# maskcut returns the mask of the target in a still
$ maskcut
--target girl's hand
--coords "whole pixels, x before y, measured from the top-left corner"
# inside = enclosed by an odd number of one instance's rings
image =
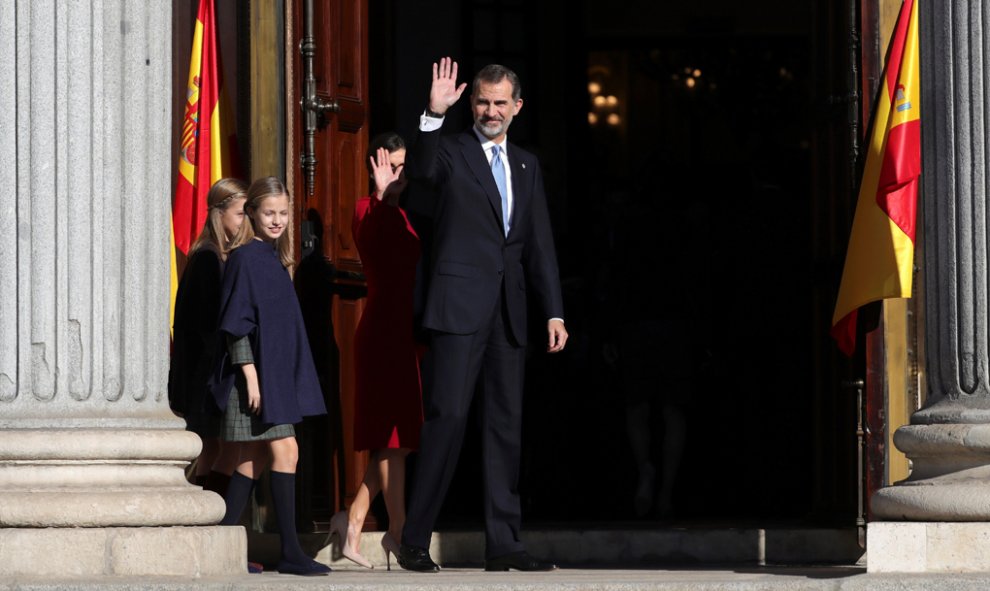
[[[389,160],[389,153],[387,149],[383,148],[379,148],[376,153],[370,160],[371,166],[376,188],[375,195],[377,199],[381,201],[389,197],[396,196],[402,192],[406,185],[406,181],[402,174],[403,164],[393,168]]]
[[[248,407],[253,414],[260,415],[261,409],[261,398],[260,389],[256,381],[254,384],[248,383]]]
[[[255,365],[252,363],[242,365],[241,367],[244,374],[247,392],[248,409],[253,414],[260,415],[261,409],[261,399],[260,386]]]

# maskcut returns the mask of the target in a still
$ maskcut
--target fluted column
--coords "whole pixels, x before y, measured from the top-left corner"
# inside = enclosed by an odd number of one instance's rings
[[[0,574],[32,574],[31,551],[42,561],[40,575],[59,571],[60,560],[71,574],[200,574],[244,571],[242,528],[196,527],[216,524],[225,512],[221,497],[186,483],[184,469],[199,452],[200,442],[169,409],[166,395],[168,356],[170,161],[171,2],[167,0],[18,0],[0,2],[0,136],[7,140],[0,159],[7,186],[0,193],[0,359],[0,554]],[[79,544],[94,546],[84,559],[79,557]]]
[[[990,364],[988,324],[990,289],[988,282],[988,172],[990,136],[990,70],[990,3],[971,0],[944,0],[919,2],[919,19],[922,85],[922,134],[924,230],[925,318],[926,371],[928,388],[927,406],[912,416],[911,424],[896,431],[895,444],[914,462],[909,480],[877,492],[871,505],[878,518],[920,521],[990,521]]]

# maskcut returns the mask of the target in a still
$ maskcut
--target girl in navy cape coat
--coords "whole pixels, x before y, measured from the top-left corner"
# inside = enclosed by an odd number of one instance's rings
[[[227,509],[221,525],[235,525],[239,522],[257,479],[271,461],[270,483],[281,540],[281,559],[277,567],[278,572],[306,575],[326,574],[331,569],[306,555],[300,546],[295,528],[295,476],[298,449],[293,426],[305,416],[325,414],[326,410],[309,347],[298,301],[288,270],[293,264],[286,230],[291,220],[288,192],[282,183],[273,176],[253,181],[249,188],[245,211],[251,223],[244,223],[234,240],[225,271],[221,299],[220,330],[227,344],[213,390],[218,407],[225,410],[221,435],[226,442],[234,442],[240,448],[240,463],[231,479],[225,499]]]

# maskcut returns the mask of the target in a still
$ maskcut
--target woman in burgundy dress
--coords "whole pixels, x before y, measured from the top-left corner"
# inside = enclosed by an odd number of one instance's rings
[[[372,462],[348,511],[342,511],[333,516],[331,527],[338,537],[342,555],[360,565],[371,568],[371,564],[360,554],[360,533],[372,500],[381,490],[389,517],[389,526],[380,543],[387,554],[397,555],[400,536],[405,520],[405,462],[407,454],[418,447],[423,415],[419,366],[420,351],[414,339],[413,304],[416,270],[420,255],[420,242],[398,200],[407,183],[402,172],[406,150],[401,137],[394,133],[384,133],[373,139],[369,148],[369,170],[375,185],[375,193],[356,202],[353,233],[361,258],[368,285],[367,303],[355,335],[356,390],[355,449],[372,451]]]

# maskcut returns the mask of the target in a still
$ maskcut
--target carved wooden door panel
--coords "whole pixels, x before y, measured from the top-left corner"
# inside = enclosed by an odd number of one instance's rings
[[[368,140],[368,9],[367,0],[294,0],[293,47],[298,48],[293,69],[290,108],[301,109],[294,121],[295,154],[291,155],[297,243],[301,257],[296,282],[328,405],[329,414],[325,431],[322,427],[302,442],[318,480],[311,483],[315,496],[313,517],[318,521],[353,497],[367,464],[367,454],[353,452],[354,389],[353,336],[365,302],[360,260],[350,231],[355,201],[368,191],[368,177],[364,161]],[[326,469],[330,488],[323,502],[321,491],[328,483],[319,481],[322,471]],[[307,62],[311,55],[311,79]]]

